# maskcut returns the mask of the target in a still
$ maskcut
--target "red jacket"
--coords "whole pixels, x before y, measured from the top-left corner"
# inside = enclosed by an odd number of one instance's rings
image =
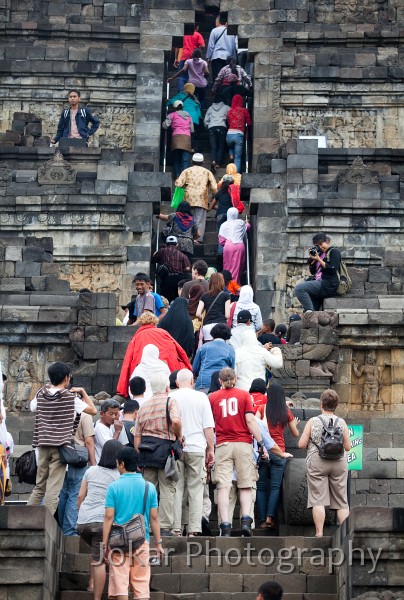
[[[160,353],[159,358],[166,362],[171,372],[176,370],[185,369],[192,371],[192,367],[186,354],[182,347],[176,342],[168,332],[163,329],[157,328],[153,325],[143,325],[137,331],[128,345],[124,360],[122,366],[117,388],[118,393],[126,397],[128,396],[129,379],[135,368],[140,362],[143,349],[147,344],[155,344],[159,349]]]
[[[251,126],[251,118],[249,113],[247,109],[243,107],[243,99],[241,95],[238,94],[233,97],[232,102],[231,108],[227,114],[227,118],[229,129],[236,129],[245,132],[245,124]]]

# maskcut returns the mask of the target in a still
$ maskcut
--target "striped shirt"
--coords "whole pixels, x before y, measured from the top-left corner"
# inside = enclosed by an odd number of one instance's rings
[[[77,425],[80,417],[77,410],[78,399],[80,403],[84,404],[77,396],[67,389],[58,389],[48,384],[39,390],[31,405],[31,409],[36,411],[33,441],[33,447],[38,447],[47,446],[58,447],[70,442],[72,438],[74,429]]]
[[[176,437],[172,430],[171,425],[168,433],[166,408],[167,402],[167,394],[155,394],[151,399],[147,401],[140,407],[137,418],[136,423],[134,436],[136,444],[140,442],[142,436],[151,436],[163,439],[170,439],[174,441]],[[170,398],[168,404],[168,409],[170,420],[180,417],[177,405],[174,399]]]

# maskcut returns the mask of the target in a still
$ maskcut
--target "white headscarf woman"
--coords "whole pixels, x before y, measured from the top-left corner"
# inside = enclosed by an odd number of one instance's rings
[[[144,395],[144,401],[149,400],[153,395],[150,384],[150,380],[151,376],[159,372],[164,373],[168,378],[170,374],[170,370],[167,364],[163,361],[159,359],[159,348],[153,344],[147,344],[143,349],[140,363],[135,368],[130,378],[131,379],[136,376],[142,377],[146,383],[146,389]]]
[[[236,303],[236,306],[233,315],[232,327],[237,327],[237,314],[242,310],[248,310],[251,314],[252,318],[250,327],[257,333],[262,327],[262,317],[260,308],[257,304],[253,302],[253,297],[254,293],[252,287],[248,285],[245,285],[240,288],[240,293],[239,298]]]
[[[245,223],[239,216],[238,210],[234,207],[227,210],[227,221],[222,224],[219,230],[219,243],[224,246],[223,257],[223,269],[228,270],[232,273],[233,279],[240,283],[240,274],[241,270],[244,265],[245,257],[244,236],[250,227],[249,223]]]

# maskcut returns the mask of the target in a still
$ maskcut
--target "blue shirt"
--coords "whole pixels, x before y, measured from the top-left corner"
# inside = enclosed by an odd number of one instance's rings
[[[108,486],[105,504],[105,508],[113,508],[115,512],[114,517],[114,522],[121,525],[129,521],[134,515],[143,511],[143,502],[145,486],[145,481],[140,473],[123,473],[119,479]],[[149,482],[145,514],[144,514],[146,534],[146,540],[150,542],[149,529],[150,508],[158,508],[158,502],[156,489],[154,485]]]
[[[233,347],[229,345],[223,340],[219,338],[205,344],[198,350],[192,365],[193,369],[194,375],[198,375],[196,382],[195,389],[210,387],[212,374],[216,371],[220,371],[223,367],[230,367],[234,369],[235,363],[235,351]]]

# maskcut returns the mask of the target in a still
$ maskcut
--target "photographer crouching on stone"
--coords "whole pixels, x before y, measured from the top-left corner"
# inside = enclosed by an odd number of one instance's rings
[[[311,275],[307,280],[297,285],[294,292],[295,295],[301,304],[304,312],[309,312],[321,310],[323,299],[329,297],[336,296],[339,283],[338,271],[341,263],[341,254],[338,248],[330,247],[330,238],[323,232],[319,232],[313,236],[313,245],[309,250],[309,255],[308,262]]]

